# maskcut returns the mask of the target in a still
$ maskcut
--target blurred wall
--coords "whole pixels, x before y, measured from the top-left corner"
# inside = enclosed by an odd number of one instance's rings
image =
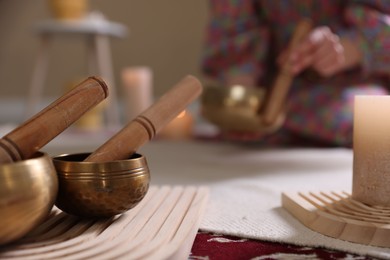
[[[150,66],[154,74],[154,93],[157,97],[167,90],[184,75],[191,74],[201,77],[199,69],[204,27],[207,19],[207,1],[157,0],[90,0],[90,6],[92,10],[99,10],[110,20],[122,23],[128,27],[129,35],[123,40],[116,39],[111,42],[116,88],[121,92],[120,72],[122,68],[141,65]],[[0,98],[25,96],[29,87],[39,44],[38,39],[33,32],[33,26],[38,21],[50,18],[50,12],[45,0],[0,0]],[[63,92],[66,84],[73,80],[86,76],[86,45],[83,38],[54,38],[50,50],[50,68],[44,92],[44,96],[58,96]]]

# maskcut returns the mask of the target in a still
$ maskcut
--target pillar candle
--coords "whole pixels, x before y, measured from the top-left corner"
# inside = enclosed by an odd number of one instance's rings
[[[381,206],[390,207],[390,96],[356,96],[354,106],[353,150],[353,184],[352,197],[361,202],[374,206]]]
[[[141,66],[139,67],[130,67],[123,69],[121,74],[123,87],[124,88],[126,107],[126,112],[127,120],[130,121],[133,119],[146,109],[153,103],[152,84],[152,72],[150,68]]]

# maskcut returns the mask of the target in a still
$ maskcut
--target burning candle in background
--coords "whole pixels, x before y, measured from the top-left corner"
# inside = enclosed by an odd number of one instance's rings
[[[354,112],[353,147],[354,152],[353,169],[353,184],[352,197],[361,202],[371,205],[376,205],[389,207],[390,205],[390,108],[390,96],[355,96]]]
[[[184,110],[175,118],[159,132],[159,137],[166,139],[174,139],[179,140],[188,139],[192,138],[193,132],[194,120],[192,115],[191,114],[188,110]]]
[[[152,70],[148,67],[144,67],[130,67],[123,69],[121,73],[122,81],[123,86],[125,95],[126,103],[126,116],[128,121],[130,121],[147,108],[151,105],[153,101],[152,86]]]

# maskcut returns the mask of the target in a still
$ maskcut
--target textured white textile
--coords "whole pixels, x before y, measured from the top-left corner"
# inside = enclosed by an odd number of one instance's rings
[[[351,192],[352,180],[352,167],[353,151],[348,149],[273,149],[275,150],[216,143],[196,143],[192,142],[184,143],[174,143],[157,141],[147,145],[142,149],[142,153],[147,156],[152,176],[152,182],[159,184],[205,184],[211,187],[210,201],[201,225],[202,230],[256,239],[335,249],[348,252],[390,259],[390,249],[362,245],[328,237],[308,229],[281,207],[281,192],[286,191],[344,191]]]

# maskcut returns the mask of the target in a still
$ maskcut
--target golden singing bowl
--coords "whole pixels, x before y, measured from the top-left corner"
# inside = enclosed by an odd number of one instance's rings
[[[32,159],[0,165],[0,214],[1,218],[0,225],[0,245],[11,242],[22,237],[43,221],[48,215],[54,204],[58,189],[58,182],[56,172],[51,159],[46,153],[37,152]]]
[[[80,154],[62,155],[52,158],[57,171],[59,182],[59,190],[56,203],[57,207],[69,214],[84,217],[109,217],[123,213],[137,205],[144,197],[148,190],[150,179],[149,169],[145,157],[139,154],[134,154],[130,159],[99,163],[82,161],[90,154],[86,153]]]
[[[284,120],[284,115],[280,115],[274,124],[270,125],[263,125],[261,113],[265,103],[266,95],[266,90],[263,88],[249,88],[239,85],[235,85],[230,87],[216,86],[212,86],[206,87],[203,93],[201,101],[201,113],[204,118],[224,131],[260,132],[272,132],[280,127]]]

